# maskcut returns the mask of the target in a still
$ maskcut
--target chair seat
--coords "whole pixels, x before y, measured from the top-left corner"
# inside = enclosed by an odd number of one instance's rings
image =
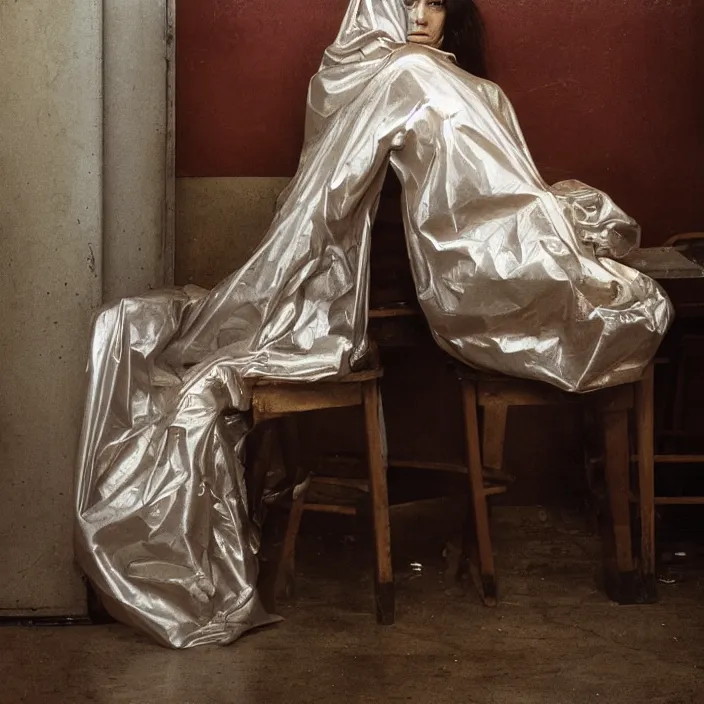
[[[493,372],[487,372],[473,368],[461,363],[454,363],[453,368],[460,381],[476,384],[479,404],[484,405],[493,401],[498,401],[510,406],[550,405],[576,402],[580,397],[562,390],[543,382],[513,377]]]
[[[378,383],[383,374],[381,367],[368,370],[356,372],[341,377],[314,382],[263,380],[254,385],[252,397],[252,407],[255,425],[261,422],[281,417],[290,414],[337,408],[342,408],[363,405],[365,386]]]
[[[321,384],[329,385],[336,384],[362,383],[383,377],[383,370],[379,368],[354,372],[340,377],[332,377],[316,382],[289,380],[276,380],[262,379],[255,382],[254,389],[273,387],[283,390],[289,387],[294,388],[299,388],[304,386],[309,387]]]

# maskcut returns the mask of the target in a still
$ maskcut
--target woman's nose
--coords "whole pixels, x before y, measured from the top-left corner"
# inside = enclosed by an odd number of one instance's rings
[[[427,24],[426,15],[426,9],[424,0],[418,1],[412,11],[411,16],[412,21],[416,25],[423,25]]]

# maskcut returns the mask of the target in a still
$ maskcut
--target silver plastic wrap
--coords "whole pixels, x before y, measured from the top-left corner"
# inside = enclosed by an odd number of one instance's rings
[[[231,642],[248,629],[271,622],[256,596],[258,533],[248,512],[241,451],[247,430],[245,414],[225,417],[225,411],[247,411],[254,378],[311,381],[346,373],[365,352],[371,227],[388,164],[401,177],[408,248],[419,300],[437,342],[450,353],[474,366],[551,383],[569,391],[582,392],[635,380],[652,357],[671,320],[670,304],[653,281],[614,260],[638,245],[639,228],[603,194],[575,181],[548,188],[533,165],[510,103],[496,85],[463,72],[441,51],[405,44],[406,20],[402,0],[352,0],[340,33],[310,87],[306,139],[299,170],[282,197],[269,232],[249,263],[208,293],[199,289],[171,290],[122,301],[98,314],[92,341],[89,388],[79,461],[77,500],[77,557],[113,615],[172,647]]]

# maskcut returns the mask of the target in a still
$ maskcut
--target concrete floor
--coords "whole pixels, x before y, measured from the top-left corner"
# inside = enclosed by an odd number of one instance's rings
[[[576,519],[530,509],[498,511],[495,517],[502,604],[493,611],[482,606],[474,592],[463,593],[450,576],[456,547],[439,535],[429,536],[417,516],[405,525],[408,540],[397,545],[398,615],[395,627],[378,628],[371,613],[371,582],[362,566],[358,538],[350,531],[305,540],[300,561],[299,600],[281,610],[286,619],[282,624],[250,635],[230,647],[171,653],[120,626],[52,630],[0,629],[0,702],[130,704],[248,704],[268,702],[391,702],[513,704],[649,703],[678,704],[704,702],[704,571],[684,570],[680,583],[662,588],[662,602],[653,606],[619,607],[608,602],[597,586],[599,547]]]

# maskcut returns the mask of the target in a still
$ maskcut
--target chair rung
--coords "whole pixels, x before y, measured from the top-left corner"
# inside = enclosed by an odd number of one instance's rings
[[[655,497],[655,505],[704,505],[704,497]]]
[[[693,464],[704,463],[704,455],[673,454],[674,455],[655,455],[654,459],[655,463],[664,464]],[[639,462],[639,456],[635,453],[631,458],[631,462]]]
[[[704,463],[704,455],[696,455],[677,454],[673,455],[655,455],[655,463],[680,464],[687,464]]]
[[[340,487],[351,488],[367,492],[369,491],[369,481],[362,479],[356,479],[318,476],[313,476],[311,479],[311,483],[320,485]]]
[[[460,464],[437,462],[418,460],[401,460],[389,459],[389,466],[398,469],[422,469],[426,470],[462,474],[466,474],[467,470],[466,466]]]
[[[468,471],[466,465],[454,463],[437,462],[418,460],[399,460],[389,459],[389,466],[396,469],[417,469],[467,475]],[[499,470],[495,470],[490,468],[484,468],[484,479],[494,484],[514,484],[516,478]]]
[[[486,486],[485,484],[484,490],[484,494],[486,497],[500,495],[505,494],[509,491],[507,486]]]
[[[303,510],[321,513],[326,513],[342,515],[353,516],[357,516],[357,509],[353,506],[348,506],[328,504],[306,503]]]

